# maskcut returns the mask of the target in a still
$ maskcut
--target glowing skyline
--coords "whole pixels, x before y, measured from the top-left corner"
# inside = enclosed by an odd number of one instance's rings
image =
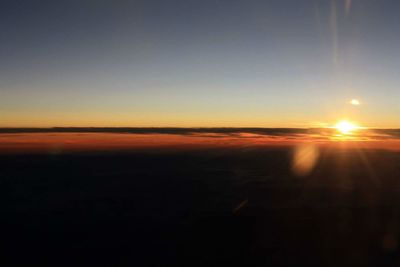
[[[260,1],[219,0],[191,1],[98,1],[82,0],[78,1],[46,1],[39,4],[10,1],[2,4],[0,11],[0,29],[3,33],[0,44],[0,127],[106,126],[139,127],[319,127],[333,125],[342,117],[357,122],[359,126],[382,128],[400,128],[400,94],[399,61],[397,56],[400,39],[399,16],[400,2],[390,0],[375,1],[315,0],[293,1],[288,0]],[[360,104],[349,104],[356,99]]]

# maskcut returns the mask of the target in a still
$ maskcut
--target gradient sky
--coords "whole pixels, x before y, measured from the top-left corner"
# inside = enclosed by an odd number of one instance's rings
[[[346,118],[371,127],[400,127],[400,61],[399,57],[400,37],[400,1],[396,0],[262,0],[258,1],[244,0],[139,0],[131,1],[113,0],[19,1],[0,1],[0,127],[101,126],[152,126],[217,127],[221,126],[286,127],[311,127],[335,123],[338,119]],[[357,107],[349,105],[348,100],[357,98],[363,104]]]

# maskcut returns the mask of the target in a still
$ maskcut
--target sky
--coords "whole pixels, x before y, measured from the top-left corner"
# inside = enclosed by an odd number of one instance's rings
[[[0,1],[0,127],[109,126],[140,127],[316,127],[333,124],[340,119],[349,119],[365,127],[388,128],[400,128],[400,87],[398,48],[400,44],[400,1],[390,0],[241,0],[117,0],[19,1]],[[357,106],[348,104],[351,99],[358,99],[362,104]]]

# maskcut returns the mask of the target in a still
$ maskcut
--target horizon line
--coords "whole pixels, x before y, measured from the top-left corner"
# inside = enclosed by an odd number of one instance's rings
[[[272,131],[290,133],[294,133],[321,130],[327,131],[332,130],[337,130],[333,127],[114,127],[116,126],[94,127],[92,126],[88,127],[68,126],[70,127],[0,127],[0,134],[9,133],[61,133],[84,132],[89,132],[94,133],[99,132],[121,133],[125,132],[136,133],[179,133],[198,132],[203,133],[207,132],[224,133],[237,133],[245,131],[255,132],[255,133],[259,132]],[[400,131],[400,128],[379,128],[365,127],[358,130],[387,131]]]

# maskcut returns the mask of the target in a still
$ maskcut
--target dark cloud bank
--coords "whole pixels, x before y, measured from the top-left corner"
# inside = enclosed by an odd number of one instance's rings
[[[240,136],[244,133],[265,136],[280,137],[278,136],[293,137],[309,135],[317,139],[322,137],[331,136],[337,133],[335,129],[327,128],[260,128],[256,127],[248,128],[190,128],[168,127],[166,128],[150,127],[81,127],[56,127],[52,128],[0,128],[0,134],[35,133],[109,133],[142,134],[167,134],[188,135],[186,136],[201,134],[201,135],[214,134],[209,137]],[[400,138],[400,129],[363,129],[354,133],[355,136],[359,136],[376,139],[396,139]]]

